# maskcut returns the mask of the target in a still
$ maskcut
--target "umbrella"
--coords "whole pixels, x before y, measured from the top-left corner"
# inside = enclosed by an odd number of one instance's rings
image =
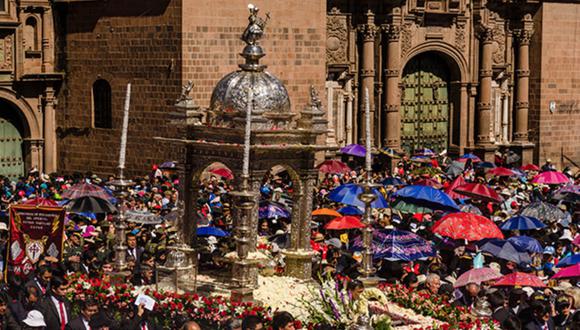
[[[385,148],[387,147],[380,149],[380,153],[387,155],[389,157],[397,159],[401,157],[400,156],[397,151],[391,148]]]
[[[433,152],[433,150],[427,148],[423,148],[421,149],[415,150],[415,151],[414,155],[417,156],[429,157],[433,157],[437,155]]]
[[[514,286],[527,287],[525,286],[533,287],[542,288],[546,287],[545,283],[535,275],[521,272],[515,272],[504,276],[497,280],[494,285],[497,286]]]
[[[576,264],[562,269],[551,278],[557,278],[580,278],[580,263]]]
[[[173,169],[177,168],[177,162],[172,161],[168,161],[163,163],[158,166],[159,169]]]
[[[366,149],[365,147],[358,144],[350,144],[340,149],[340,152],[344,154],[360,157],[365,157],[366,153]]]
[[[380,182],[385,186],[391,185],[394,186],[398,186],[407,185],[399,178],[393,177],[389,177]]]
[[[395,193],[395,196],[400,198],[406,202],[429,208],[436,210],[455,212],[459,210],[459,208],[452,198],[443,192],[428,186],[412,185],[403,188]]]
[[[279,203],[271,201],[263,201],[259,203],[259,219],[280,218],[290,218],[290,211],[286,210],[285,206]]]
[[[455,192],[454,193],[454,189],[463,185],[467,183],[463,177],[464,176],[457,176],[457,177],[450,185],[450,186],[445,189],[445,191],[451,198],[456,199],[467,199],[468,197]]]
[[[455,239],[464,239],[470,241],[477,241],[486,238],[498,238],[503,239],[504,237],[499,228],[490,220],[482,216],[470,213],[459,212],[449,214],[437,221],[432,227],[432,231],[437,234]]]
[[[529,205],[521,211],[520,215],[532,217],[539,219],[544,222],[558,222],[563,220],[571,216],[566,212],[562,211],[561,209],[554,205],[543,202],[534,202]]]
[[[507,176],[507,177],[516,175],[518,174],[508,168],[502,167],[497,167],[488,171],[487,173],[498,177]]]
[[[409,159],[412,161],[422,163],[431,163],[431,157],[427,156],[418,155],[414,156],[413,156]]]
[[[366,206],[358,197],[364,191],[363,187],[357,184],[351,184],[344,184],[334,189],[328,194],[327,198],[333,201],[349,205],[356,206],[363,208]],[[373,188],[372,191],[376,198],[371,204],[371,208],[386,208],[389,206],[383,196],[377,189]]]
[[[458,176],[458,175],[462,174],[465,168],[465,163],[460,162],[456,161],[453,161],[448,167],[446,171],[446,174],[452,177]]]
[[[148,211],[128,210],[125,214],[127,221],[136,223],[145,224],[159,224],[163,222],[163,218],[160,216],[152,213]]]
[[[498,241],[489,241],[482,246],[481,250],[489,253],[495,257],[514,262],[518,264],[526,264],[531,263],[531,258],[529,254],[525,252],[520,251],[509,241],[500,240]]]
[[[57,207],[58,205],[58,203],[53,200],[45,198],[39,197],[38,198],[30,199],[22,203],[24,205],[29,205],[48,206],[53,206]]]
[[[358,207],[349,205],[341,208],[337,210],[340,214],[345,215],[362,215],[364,214],[364,210],[362,210]]]
[[[83,182],[85,183],[76,184],[62,193],[62,197],[65,199],[75,199],[83,197],[94,197],[105,200],[110,201],[114,199],[113,195],[102,187],[94,184]]]
[[[546,225],[542,223],[539,219],[532,217],[524,216],[521,215],[512,217],[503,223],[500,227],[503,230],[509,231],[510,230],[527,230],[538,229],[546,227]]]
[[[313,211],[312,214],[312,216],[327,216],[338,217],[342,216],[340,213],[335,210],[326,208],[321,208],[323,209],[318,209]]]
[[[490,187],[484,184],[476,183],[467,183],[454,189],[454,191],[463,195],[471,197],[475,199],[486,201],[497,202],[501,202],[503,199],[497,192]]]
[[[480,209],[475,206],[471,204],[462,204],[464,205],[460,205],[460,208],[461,212],[472,213],[472,214],[483,215],[483,214]]]
[[[437,189],[441,189],[442,187],[442,185],[437,181],[433,179],[429,178],[425,178],[417,180],[412,184],[416,185],[420,185],[427,186]]]
[[[465,272],[459,276],[453,285],[456,288],[462,287],[467,285],[473,283],[480,285],[482,283],[500,278],[503,275],[494,269],[487,267],[483,267],[481,268],[477,268],[471,269]]]
[[[386,234],[377,234],[377,237],[373,232],[373,241],[377,243],[376,248],[373,252],[373,257],[376,259],[383,259],[393,261],[401,260],[402,261],[412,261],[434,256],[435,252],[431,244],[416,234],[407,231],[397,230],[393,230]],[[363,249],[362,238],[358,237],[353,241],[353,247],[356,249]]]
[[[571,266],[580,263],[580,253],[576,254],[570,255],[560,260],[560,261],[556,266],[556,267],[561,268]]]
[[[431,208],[424,206],[422,206],[408,202],[398,197],[392,205],[392,208],[406,214],[425,213],[434,213],[435,210]]]
[[[210,169],[209,172],[216,175],[220,176],[225,179],[227,180],[231,180],[235,177],[234,176],[231,170],[228,169],[223,167],[217,167],[219,168]]]
[[[342,216],[332,220],[326,224],[325,229],[330,230],[344,230],[360,228],[364,228],[365,226],[359,219],[358,217],[350,216]]]
[[[569,183],[570,181],[568,177],[562,173],[561,172],[553,171],[546,171],[548,172],[543,172],[534,177],[531,182],[533,183],[544,184],[558,184]]]
[[[496,166],[494,163],[490,162],[483,162],[483,161],[475,164],[474,167],[481,168],[488,168],[492,169],[497,167]]]
[[[375,229],[372,234],[371,249],[372,254],[375,259],[379,259],[379,255],[384,251],[384,246],[385,240],[387,236],[387,231],[383,230]],[[357,236],[352,242],[352,246],[351,251],[360,251],[364,250],[363,242],[361,236]]]
[[[567,201],[572,202],[580,201],[580,185],[575,185],[569,184],[562,187],[557,191],[556,191],[552,197],[553,198],[557,200],[563,200]]]
[[[317,166],[317,169],[322,173],[340,174],[343,173],[350,172],[351,170],[347,165],[340,161],[336,160],[327,160]]]
[[[519,236],[514,236],[507,239],[507,241],[513,244],[519,250],[531,253],[542,253],[543,249],[542,245],[535,239],[528,236],[523,235]]]
[[[532,164],[528,164],[521,167],[521,170],[526,171],[540,171],[540,168],[536,165]]]
[[[226,237],[230,235],[229,233],[219,228],[211,226],[206,226],[204,227],[198,227],[196,232],[198,237],[199,236],[209,236],[222,237]]]
[[[481,159],[477,156],[476,155],[471,153],[467,153],[460,157],[459,160],[461,162],[465,162],[469,159],[471,159],[473,163],[480,162],[481,162]]]
[[[102,213],[113,213],[118,210],[108,201],[104,199],[98,198],[91,196],[86,196],[84,197],[80,197],[73,200],[68,204],[70,212],[79,213],[83,212]]]

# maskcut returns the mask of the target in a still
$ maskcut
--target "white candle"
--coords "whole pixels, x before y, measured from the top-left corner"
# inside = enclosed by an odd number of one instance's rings
[[[125,166],[126,147],[127,141],[127,134],[129,118],[130,99],[131,93],[131,83],[128,83],[127,86],[126,96],[125,100],[124,109],[123,125],[122,127],[121,144],[119,158],[119,168],[124,170]]]
[[[371,135],[370,124],[371,126],[370,110],[369,93],[368,88],[365,88],[365,111],[366,131],[365,129],[366,137],[366,147],[365,162],[367,174],[368,178],[370,178],[371,168]]]
[[[247,102],[246,119],[244,142],[243,166],[242,171],[243,177],[249,177],[249,167],[250,149],[251,127],[251,119],[253,106],[252,101],[253,103],[253,91],[250,87],[248,90]]]

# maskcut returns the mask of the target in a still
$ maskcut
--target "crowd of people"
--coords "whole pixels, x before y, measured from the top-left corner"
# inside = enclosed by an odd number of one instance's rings
[[[558,271],[558,264],[562,259],[580,253],[577,237],[580,214],[577,195],[556,196],[560,185],[531,184],[531,178],[539,172],[556,171],[550,160],[536,171],[518,171],[518,175],[501,177],[485,174],[488,168],[474,159],[466,159],[458,172],[449,172],[454,162],[444,154],[415,157],[402,156],[392,170],[376,161],[371,175],[375,183],[397,178],[379,189],[391,206],[396,200],[397,191],[408,185],[426,184],[445,191],[458,176],[467,182],[479,182],[490,186],[503,197],[500,203],[463,197],[458,200],[462,209],[482,215],[500,224],[533,203],[542,202],[558,207],[563,217],[546,222],[545,228],[524,232],[542,245],[542,251],[533,253],[529,263],[520,263],[495,256],[481,250],[480,242],[447,239],[431,232],[431,226],[447,213],[443,211],[415,212],[393,208],[372,209],[374,228],[379,231],[406,230],[426,239],[436,252],[433,256],[412,261],[375,259],[376,275],[384,282],[402,284],[413,290],[439,296],[455,305],[470,309],[474,315],[493,318],[505,329],[580,329],[580,288],[575,278],[557,282],[549,279]],[[46,254],[36,263],[34,271],[26,277],[6,277],[0,296],[0,329],[158,329],[144,306],[127,306],[121,315],[98,304],[90,297],[70,297],[71,287],[69,280],[79,274],[112,282],[115,230],[112,213],[68,212],[65,224],[65,245],[62,261]],[[176,172],[155,167],[147,176],[136,178],[124,205],[128,209],[157,216],[160,220],[154,223],[129,221],[126,233],[128,282],[138,287],[155,284],[155,265],[164,263],[170,245],[176,241],[180,183]],[[222,259],[235,248],[235,243],[228,234],[233,228],[231,192],[234,186],[228,173],[210,171],[202,176],[195,208],[198,227],[221,228],[223,234],[198,235],[199,259],[201,269],[222,269],[228,265]],[[284,269],[283,250],[289,247],[294,188],[290,175],[283,168],[266,175],[260,190],[260,207],[274,206],[283,210],[278,214],[261,216],[257,233],[258,248],[271,256],[271,264],[264,266],[281,273]],[[359,229],[325,230],[325,218],[313,217],[311,228],[311,245],[316,254],[313,260],[313,278],[332,278],[351,283],[351,288],[360,289],[361,251],[353,248],[361,233]],[[91,173],[63,176],[42,174],[33,169],[24,177],[13,180],[5,177],[0,183],[1,206],[0,239],[0,258],[6,258],[8,240],[8,206],[29,201],[51,201],[66,205],[61,195],[76,184],[86,182],[109,189],[106,183],[113,178],[103,179]],[[541,289],[527,286],[497,287],[487,282],[473,283],[457,288],[452,285],[462,273],[483,266],[493,268],[503,275],[518,272],[536,275],[549,286]],[[349,158],[350,171],[321,174],[313,196],[315,209],[326,208],[336,210],[344,206],[327,198],[331,190],[348,183],[363,183],[367,175],[357,158]],[[231,320],[230,329],[265,329],[265,322],[255,315],[241,320]],[[288,312],[274,314],[272,329],[294,329],[294,319]],[[492,165],[518,169],[499,153]],[[200,325],[184,318],[180,323],[183,329],[200,329]],[[580,184],[579,177],[565,168],[571,186]],[[525,234],[519,231],[504,232],[507,238]]]

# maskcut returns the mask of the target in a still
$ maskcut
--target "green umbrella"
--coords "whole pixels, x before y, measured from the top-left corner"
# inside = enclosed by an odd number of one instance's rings
[[[401,199],[397,199],[393,205],[392,204],[392,208],[398,210],[403,213],[409,214],[420,213],[432,213],[435,211],[432,209],[424,206],[420,206],[412,203],[407,202]]]

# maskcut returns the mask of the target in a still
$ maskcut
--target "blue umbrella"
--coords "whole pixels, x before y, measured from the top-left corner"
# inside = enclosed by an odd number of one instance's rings
[[[574,255],[570,255],[562,259],[556,266],[556,267],[560,268],[574,265],[580,263],[580,254],[572,254]]]
[[[363,146],[356,144],[350,144],[340,149],[341,153],[359,157],[365,157],[366,153],[366,148]]]
[[[406,185],[400,178],[393,177],[389,177],[385,179],[381,182],[381,183],[386,186],[389,185],[395,186]]]
[[[286,209],[284,205],[271,201],[263,201],[259,203],[259,219],[280,218],[290,218],[290,212]]]
[[[341,208],[337,210],[340,213],[344,215],[362,215],[364,214],[364,210],[362,210],[358,207],[349,205]]]
[[[547,225],[542,223],[539,219],[533,217],[518,215],[520,216],[515,216],[509,219],[503,223],[500,227],[500,229],[508,231],[511,230],[529,230],[543,228]]]
[[[463,155],[459,158],[464,159],[471,159],[475,161],[481,161],[481,159],[476,155],[472,153],[468,153]]]
[[[205,226],[207,227],[198,227],[196,232],[198,237],[199,236],[210,236],[221,237],[225,237],[230,235],[229,233],[219,228],[210,226]]]
[[[525,252],[520,251],[510,242],[502,240],[496,241],[490,241],[484,244],[481,248],[481,250],[489,253],[494,256],[505,260],[512,261],[518,264],[527,264],[531,263],[531,258],[529,254]]]
[[[384,259],[394,261],[398,260],[407,261],[411,261],[434,256],[435,250],[431,244],[416,234],[407,231],[397,230],[393,230],[387,233],[377,230],[373,234],[372,250],[374,259]],[[353,250],[362,250],[363,248],[361,237],[357,237],[353,243]]]
[[[334,189],[329,193],[327,197],[332,201],[341,203],[362,208],[366,205],[357,197],[363,192],[363,188],[359,184],[350,184],[344,184]],[[379,191],[373,188],[372,190],[373,194],[377,197],[373,203],[371,203],[371,208],[387,208],[388,206],[387,202]]]
[[[542,253],[543,249],[542,245],[535,239],[531,237],[522,235],[523,236],[516,236],[508,238],[507,241],[513,244],[517,248],[522,251],[532,253]]]
[[[490,162],[479,162],[474,165],[474,167],[479,168],[496,168],[496,165],[494,163]]]
[[[425,156],[430,157],[435,156],[435,154],[433,150],[427,148],[423,148],[415,151],[414,155],[421,156]]]
[[[452,198],[442,191],[433,188],[429,186],[417,185],[412,185],[403,188],[395,193],[395,197],[399,197],[407,203],[410,203],[430,208],[436,210],[440,210],[454,212],[458,212],[459,208]]]

